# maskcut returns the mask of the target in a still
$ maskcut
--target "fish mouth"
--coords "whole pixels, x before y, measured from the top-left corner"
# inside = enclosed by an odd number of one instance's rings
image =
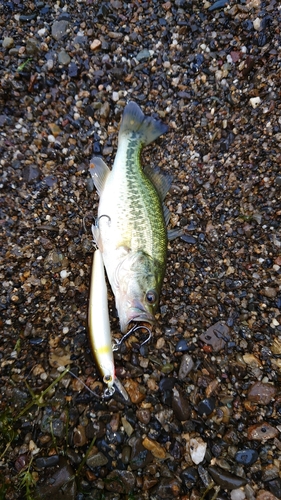
[[[146,311],[143,309],[137,308],[133,308],[133,309],[127,318],[126,321],[121,323],[121,329],[122,333],[127,333],[134,323],[141,323],[148,324],[151,326],[155,324],[156,320],[154,316],[150,313]]]

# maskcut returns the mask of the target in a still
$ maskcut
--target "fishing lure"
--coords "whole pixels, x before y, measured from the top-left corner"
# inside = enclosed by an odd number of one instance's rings
[[[89,337],[91,349],[103,378],[104,382],[107,386],[106,396],[114,394],[115,371],[111,337],[109,315],[108,306],[107,289],[105,277],[104,266],[101,252],[98,248],[94,254],[92,267],[88,314],[88,323]]]

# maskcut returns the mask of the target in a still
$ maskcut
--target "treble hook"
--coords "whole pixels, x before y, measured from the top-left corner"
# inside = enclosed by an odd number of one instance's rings
[[[143,341],[140,347],[141,347],[151,340],[152,334],[151,329],[144,325],[134,325],[118,342],[117,340],[113,347],[113,351],[118,351],[121,345],[127,338],[138,330],[143,329],[148,333],[148,337]]]

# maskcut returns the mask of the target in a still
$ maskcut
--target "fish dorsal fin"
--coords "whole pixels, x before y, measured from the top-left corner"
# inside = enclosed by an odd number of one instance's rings
[[[141,138],[141,142],[145,145],[149,144],[154,141],[158,137],[167,132],[168,128],[165,124],[149,116],[145,116],[141,109],[135,102],[131,101],[126,106],[123,113],[122,120],[119,133],[119,139],[123,135],[127,134],[131,132],[135,132],[139,134]]]
[[[110,172],[110,169],[100,157],[94,157],[91,159],[90,168],[90,173],[92,177],[95,186],[97,190],[99,195],[102,191],[104,187],[107,178]]]
[[[145,174],[150,180],[154,186],[156,190],[161,201],[163,201],[165,198],[171,186],[172,182],[172,176],[163,173],[157,168],[152,168],[149,166],[145,166],[144,168],[144,172]]]

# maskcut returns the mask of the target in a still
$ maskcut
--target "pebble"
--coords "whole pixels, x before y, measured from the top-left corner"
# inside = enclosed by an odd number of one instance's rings
[[[159,499],[167,499],[169,500],[173,498],[179,499],[180,497],[181,486],[179,480],[175,478],[167,478],[163,477],[159,482],[157,486],[156,491],[157,494]]]
[[[101,452],[97,452],[97,453],[88,457],[86,461],[87,466],[91,469],[93,469],[97,467],[105,466],[108,462],[108,460],[106,456]]]
[[[52,25],[51,31],[52,35],[53,38],[58,41],[62,39],[66,33],[69,26],[69,22],[66,20],[62,20],[58,21],[55,21]]]
[[[178,375],[180,380],[184,380],[188,375],[194,368],[195,365],[193,360],[191,356],[188,354],[184,354],[181,359],[180,367],[179,370]]]
[[[268,405],[276,395],[277,389],[271,384],[259,382],[255,382],[250,388],[247,395],[248,400],[262,405]]]
[[[191,438],[189,444],[189,450],[192,461],[197,465],[203,461],[204,459],[207,447],[207,443],[203,441],[203,439],[199,437],[195,438]]]
[[[259,490],[257,493],[256,500],[278,500],[278,498],[274,495],[268,491],[264,490]]]
[[[181,421],[184,421],[189,419],[190,418],[191,410],[190,404],[188,399],[181,391],[176,388],[173,388],[172,404],[172,408],[175,414],[176,418],[177,418]]]
[[[254,109],[258,107],[261,103],[261,101],[260,97],[256,96],[258,97],[250,98],[250,100],[249,101],[251,105]]]
[[[197,410],[199,415],[205,415],[207,416],[211,414],[215,408],[215,398],[213,397],[208,397],[210,398],[206,398],[199,402]]]
[[[246,496],[245,492],[244,490],[239,488],[240,489],[235,489],[231,491],[230,496],[231,500],[245,500]]]
[[[135,380],[131,379],[127,379],[125,383],[124,382],[124,386],[129,395],[130,399],[133,404],[138,404],[145,399],[145,391]]]
[[[8,49],[12,47],[13,47],[14,43],[14,39],[11,37],[4,37],[2,43],[3,48]]]
[[[255,424],[249,427],[247,432],[247,436],[249,440],[265,441],[269,439],[271,439],[278,436],[278,430],[267,422],[263,422],[261,423]]]
[[[105,484],[105,490],[110,491],[124,495],[128,494],[134,490],[136,480],[134,475],[131,471],[121,470],[115,469],[107,475],[107,478]]]
[[[244,464],[242,465],[248,466],[252,465],[256,462],[258,458],[258,454],[256,450],[252,449],[245,449],[238,451],[235,455],[235,460],[239,463]]]
[[[219,485],[224,489],[231,490],[240,488],[240,487],[245,485],[248,481],[244,478],[231,473],[219,467],[215,466],[209,466],[208,471],[211,475],[215,482]]]
[[[158,442],[151,439],[147,437],[145,437],[142,442],[143,447],[148,450],[152,453],[152,455],[158,459],[162,460],[166,458],[166,452],[165,450]]]
[[[206,332],[200,335],[199,339],[207,344],[212,346],[214,352],[218,352],[224,348],[226,344],[226,342],[230,340],[230,330],[228,326],[221,322],[217,322],[209,328],[208,328]]]
[[[58,60],[59,64],[65,65],[66,66],[70,63],[71,59],[67,52],[65,50],[61,50],[58,54]]]
[[[96,39],[90,44],[90,48],[93,52],[94,51],[98,50],[101,46],[101,41],[97,39]]]

